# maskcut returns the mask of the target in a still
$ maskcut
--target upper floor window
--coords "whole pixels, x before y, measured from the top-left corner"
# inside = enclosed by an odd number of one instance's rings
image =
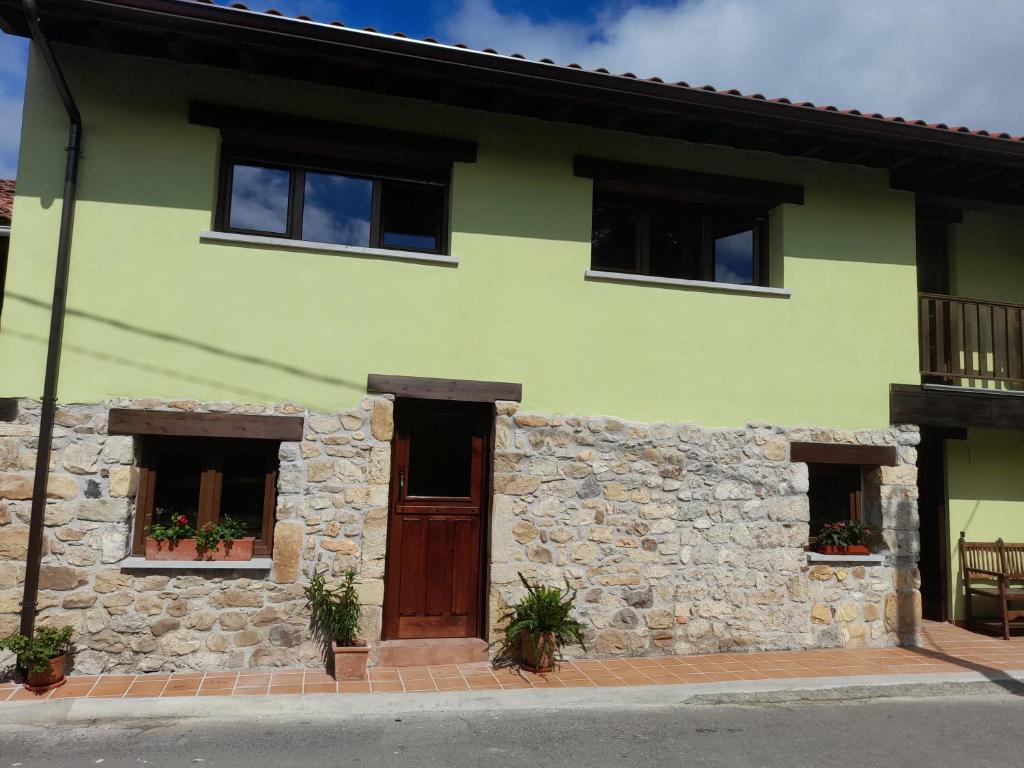
[[[242,149],[226,149],[222,169],[218,227],[225,231],[341,245],[438,253],[446,252],[447,179],[438,174],[424,171],[406,173],[389,167],[353,162],[310,163],[299,157],[291,162],[280,162],[271,154]]]
[[[595,197],[592,225],[592,268],[596,270],[747,285],[767,285],[767,218],[765,213],[741,208],[718,207],[645,198],[633,198],[599,192]]]
[[[691,280],[749,286],[769,286],[769,219],[772,209],[781,204],[803,204],[804,196],[802,185],[727,176],[667,167],[642,165],[577,155],[574,159],[574,175],[594,180],[591,270],[683,280]]]

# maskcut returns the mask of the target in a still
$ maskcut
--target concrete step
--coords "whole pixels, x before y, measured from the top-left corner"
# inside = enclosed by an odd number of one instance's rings
[[[443,639],[423,639],[382,641],[377,648],[377,665],[384,667],[403,667],[456,664],[488,661],[487,645],[484,640],[477,638],[445,638]]]

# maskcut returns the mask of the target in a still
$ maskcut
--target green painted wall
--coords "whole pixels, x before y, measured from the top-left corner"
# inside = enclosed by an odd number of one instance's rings
[[[963,601],[957,544],[960,531],[966,531],[968,540],[991,541],[1001,537],[1008,542],[1024,542],[1024,432],[1007,430],[971,430],[966,441],[946,440],[947,476],[947,491],[949,503],[952,591],[954,618],[963,618]],[[978,604],[981,610],[992,608],[983,600]]]
[[[965,297],[1024,304],[1024,217],[976,211],[965,211],[962,223],[950,226],[950,282],[952,293]]]
[[[963,618],[963,599],[959,573],[959,558],[956,544],[961,530],[972,540],[994,540],[1000,537],[1007,541],[1024,542],[1024,432],[1005,430],[969,430],[968,441],[947,441],[947,489],[950,529],[952,598],[955,618]],[[950,265],[951,291],[954,295],[1024,304],[1024,217],[966,210],[962,223],[950,227]]]
[[[361,395],[368,372],[522,381],[526,409],[650,420],[690,420],[713,426],[741,425],[749,420],[855,428],[885,426],[889,383],[917,380],[913,196],[891,190],[882,172],[466,112],[357,94],[199,69],[176,71],[168,65],[62,50],[86,122],[80,198],[77,213],[60,399],[81,402],[119,396],[300,402],[317,408],[347,407]],[[478,140],[480,161],[453,169],[452,253],[462,260],[457,268],[199,242],[198,232],[210,228],[219,138],[217,131],[186,124],[190,97]],[[777,208],[772,219],[776,284],[794,289],[790,299],[587,281],[592,184],[571,174],[574,153],[804,184],[807,204]],[[0,395],[37,397],[41,384],[62,175],[65,117],[36,60],[29,73],[8,290],[0,342]]]

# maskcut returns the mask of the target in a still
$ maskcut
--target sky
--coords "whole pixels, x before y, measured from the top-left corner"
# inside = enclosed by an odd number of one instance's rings
[[[1019,44],[1024,22],[1024,0],[564,0],[249,0],[248,6],[261,11],[274,7],[285,13],[409,34],[511,52],[636,74],[764,94],[991,130],[1024,134],[1024,45]],[[0,34],[0,179],[15,176],[27,42]]]

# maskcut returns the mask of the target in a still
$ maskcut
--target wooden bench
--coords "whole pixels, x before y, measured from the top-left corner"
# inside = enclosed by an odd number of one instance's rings
[[[1002,539],[991,542],[969,542],[965,540],[965,532],[961,532],[959,542],[961,575],[965,594],[965,620],[969,627],[982,621],[973,615],[972,596],[981,596],[995,599],[999,604],[1003,638],[1010,640],[1010,620],[1024,618],[1024,610],[1011,610],[1011,602],[1024,600],[1024,568],[1024,544],[1005,543]],[[977,585],[980,580],[985,585]]]

